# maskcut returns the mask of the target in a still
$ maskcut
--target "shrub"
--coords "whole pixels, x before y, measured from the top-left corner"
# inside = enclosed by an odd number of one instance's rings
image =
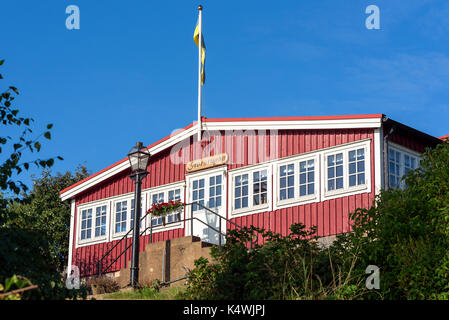
[[[120,288],[117,282],[111,278],[106,276],[97,276],[99,277],[94,277],[90,278],[87,282],[87,285],[91,287],[92,291],[93,294],[97,294],[112,293],[118,291]]]
[[[360,256],[358,260],[357,272],[362,273],[367,265],[373,264],[380,267],[380,289],[382,296],[386,299],[446,299],[449,295],[449,144],[443,143],[425,153],[421,162],[421,167],[410,172],[405,178],[406,188],[385,190],[376,198],[375,205],[369,209],[357,209],[350,218],[354,221],[353,232],[346,239],[346,244],[350,252],[356,246],[360,248]]]
[[[330,249],[320,250],[315,237],[316,228],[306,230],[305,226],[299,223],[291,226],[289,235],[285,236],[253,227],[229,231],[226,243],[221,249],[214,247],[210,252],[215,262],[211,263],[203,257],[195,261],[195,267],[189,276],[187,289],[184,295],[186,299],[303,299],[350,298],[363,295],[366,291],[353,284],[358,282],[353,279],[351,272],[354,268],[355,262],[347,261],[349,256],[343,256],[333,263],[331,253]],[[256,246],[249,251],[247,246],[250,240],[257,236],[264,238],[264,244]]]

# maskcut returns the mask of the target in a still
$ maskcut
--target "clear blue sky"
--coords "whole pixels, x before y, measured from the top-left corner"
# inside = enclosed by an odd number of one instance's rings
[[[435,136],[449,134],[449,2],[445,0],[404,0],[236,1],[153,1],[57,0],[35,1],[14,0],[1,2],[0,27],[2,34],[0,58],[6,60],[1,72],[6,79],[0,82],[1,91],[11,84],[18,87],[21,93],[16,102],[22,114],[35,118],[34,132],[42,131],[47,123],[54,123],[53,140],[44,142],[41,157],[61,155],[66,160],[55,163],[54,170],[64,172],[84,163],[93,173],[125,157],[131,146],[140,141],[147,145],[196,120],[197,94],[197,50],[192,38],[200,2],[203,6],[204,35],[207,49],[206,82],[204,89],[204,115],[210,118],[321,115],[383,113],[396,120]],[[80,30],[67,30],[65,8],[72,3],[80,8]],[[380,30],[366,30],[366,7],[373,4],[380,8]],[[20,179],[29,184],[29,179],[25,173]]]

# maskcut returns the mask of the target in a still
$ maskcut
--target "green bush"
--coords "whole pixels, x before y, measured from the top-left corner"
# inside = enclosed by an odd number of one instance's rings
[[[89,279],[88,278],[87,284],[91,289],[93,294],[100,294],[117,292],[120,288],[117,282],[113,279],[109,277],[105,276],[96,276],[98,277],[93,277]]]
[[[342,243],[353,251],[354,246],[360,248],[360,252],[356,269],[358,273],[363,273],[366,266],[371,264],[376,265],[380,268],[380,292],[385,299],[447,299],[449,292],[449,144],[444,143],[425,153],[421,162],[421,167],[410,172],[405,178],[406,188],[385,190],[376,198],[375,205],[368,210],[364,209],[358,209],[350,216],[354,223],[353,230]]]
[[[289,235],[285,236],[253,227],[229,231],[226,243],[221,249],[214,247],[210,251],[215,262],[211,263],[203,257],[195,261],[195,267],[189,276],[187,289],[185,293],[185,299],[232,299],[236,300],[257,299],[350,299],[354,296],[363,295],[366,290],[354,286],[351,271],[355,264],[342,257],[339,261],[332,262],[331,249],[320,249],[315,236],[316,228],[307,230],[303,224],[292,224]],[[264,239],[264,243],[248,251],[248,243],[257,236]]]

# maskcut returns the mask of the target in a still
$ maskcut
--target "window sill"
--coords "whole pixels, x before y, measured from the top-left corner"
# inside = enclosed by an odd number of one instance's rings
[[[177,229],[182,227],[182,222],[184,221],[182,221],[177,222],[169,223],[165,225],[160,225],[149,227],[145,234],[146,235],[150,234],[152,232],[158,232],[173,229]]]
[[[305,202],[309,202],[317,199],[317,195],[315,194],[313,195],[304,196],[297,198],[282,200],[281,200],[276,203],[276,207],[279,208],[280,208],[294,204],[300,205]]]
[[[346,196],[351,195],[355,193],[359,193],[361,191],[370,191],[368,190],[368,186],[369,185],[365,184],[363,185],[357,186],[344,189],[335,190],[333,191],[325,191],[323,199],[327,201],[327,198],[333,198],[341,196]]]
[[[250,213],[254,213],[268,210],[269,209],[269,205],[267,202],[266,204],[255,206],[247,208],[239,209],[236,210],[232,208],[231,215],[240,215]]]
[[[107,236],[101,236],[103,237],[98,237],[94,238],[81,240],[79,239],[77,244],[79,248],[81,246],[86,246],[93,245],[107,241]]]

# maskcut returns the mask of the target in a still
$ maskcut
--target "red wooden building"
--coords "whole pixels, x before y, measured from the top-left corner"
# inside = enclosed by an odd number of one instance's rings
[[[204,241],[215,243],[219,241],[218,229],[224,232],[235,227],[232,222],[242,226],[255,226],[287,234],[292,223],[301,222],[308,226],[317,226],[318,236],[326,237],[350,231],[349,213],[358,208],[369,208],[380,189],[390,187],[402,187],[401,176],[419,165],[420,154],[427,148],[435,146],[440,140],[388,118],[381,114],[368,115],[264,118],[202,119],[202,143],[197,140],[197,123],[192,124],[146,148],[152,154],[147,170],[150,174],[142,181],[142,215],[154,203],[175,200],[201,204],[187,206],[181,214],[169,216],[165,225],[157,218],[146,217],[141,224],[140,250],[144,250],[151,237],[152,242],[193,235],[198,236]],[[134,184],[128,176],[131,172],[129,162],[125,158],[62,191],[61,199],[71,201],[71,215],[69,264],[80,267],[82,277],[95,273],[96,263],[112,248],[109,261],[119,257],[109,268],[108,272],[120,270],[125,266],[126,257],[118,255],[130,244],[130,240],[120,241],[131,228],[134,215]],[[228,219],[224,223],[202,205]],[[213,228],[189,219],[192,215]]]

